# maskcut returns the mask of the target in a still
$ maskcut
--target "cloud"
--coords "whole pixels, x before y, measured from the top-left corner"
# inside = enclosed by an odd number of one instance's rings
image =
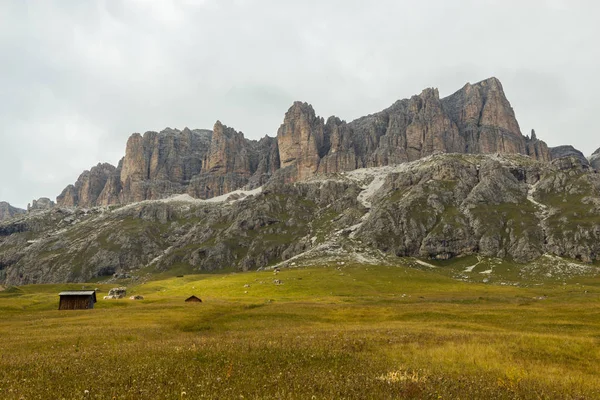
[[[172,127],[211,128],[218,118],[253,139],[274,134],[293,100],[310,101],[320,115],[335,115],[347,120],[381,110],[397,100],[420,92],[425,87],[439,87],[441,95],[448,95],[464,85],[495,75],[501,80],[525,133],[532,128],[552,146],[569,142],[589,155],[599,144],[593,123],[599,104],[600,83],[596,78],[600,57],[596,42],[600,29],[595,21],[600,5],[591,1],[533,0],[529,2],[472,0],[411,2],[384,0],[370,2],[341,0],[286,2],[271,0],[103,0],[91,2],[75,0],[37,2],[12,0],[0,2],[0,50],[4,57],[0,69],[0,122],[1,126],[0,199],[21,206],[40,196],[55,197],[68,183],[72,183],[82,171],[104,160],[115,164],[123,154],[126,140],[131,133]]]

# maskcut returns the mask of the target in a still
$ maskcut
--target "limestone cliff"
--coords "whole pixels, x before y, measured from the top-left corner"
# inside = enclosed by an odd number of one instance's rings
[[[330,117],[325,124],[323,119],[316,116],[311,106],[305,103],[295,103],[287,113],[277,135],[282,167],[295,167],[295,179],[301,180],[317,173],[346,171],[358,168],[390,165],[412,161],[436,153],[469,153],[482,154],[493,153],[524,154],[541,161],[549,161],[551,157],[546,144],[538,139],[533,131],[531,138],[522,135],[513,110],[504,93],[501,83],[495,77],[475,84],[468,84],[450,96],[440,99],[438,89],[426,89],[420,95],[398,101],[386,110],[347,123],[335,117]]]
[[[187,193],[198,198],[209,198],[230,192],[244,186],[255,187],[265,184],[273,173],[280,168],[277,141],[267,136],[259,141],[249,140],[240,132],[228,127],[217,121],[213,130],[191,130],[186,128],[182,131],[168,128],[160,132],[149,131],[142,135],[138,133],[131,135],[127,142],[125,155],[117,167],[106,164],[101,164],[81,174],[75,184],[67,186],[57,198],[58,205],[64,207],[81,207],[104,206],[164,198],[176,194]]]
[[[99,164],[88,171],[84,171],[78,178],[74,185],[68,185],[57,198],[57,204],[61,206],[73,207],[77,206],[82,207],[92,207],[97,204],[97,200],[104,188],[109,177],[115,172],[116,168],[112,165],[107,163]]]
[[[127,142],[126,151],[121,170],[119,184],[113,186],[120,191],[118,198],[121,203],[127,203],[145,200],[162,198],[174,194],[184,192],[191,179],[201,171],[203,160],[209,148],[212,132],[204,130],[191,130],[186,128],[182,131],[168,128],[160,132],[146,132],[143,136],[139,134],[132,135]]]
[[[285,115],[284,121],[278,131],[277,136],[281,166],[283,168],[293,165],[297,166],[297,178],[300,180],[313,175],[317,172],[319,165],[320,158],[327,153],[328,147],[328,141],[325,136],[324,120],[316,116],[313,107],[306,103],[295,102]]]
[[[259,141],[247,140],[243,134],[217,121],[212,131],[168,128],[163,131],[132,135],[127,142],[125,156],[116,168],[107,164],[101,164],[82,174],[74,185],[69,185],[57,199],[58,205],[90,207],[97,205],[126,204],[144,200],[164,198],[174,194],[186,193],[198,198],[215,197],[243,187],[253,188],[265,184],[275,175],[278,181],[288,182],[301,181],[318,174],[334,173],[368,167],[377,167],[409,162],[437,153],[465,153],[480,154],[495,153],[528,155],[535,160],[550,161],[551,155],[545,143],[537,138],[533,130],[530,136],[523,136],[513,110],[499,81],[494,77],[475,84],[467,84],[453,95],[440,99],[438,89],[426,89],[420,94],[397,102],[383,111],[363,117],[348,123],[336,117],[325,120],[317,115],[311,105],[296,101],[287,112],[275,138],[267,136]]]
[[[258,162],[258,155],[254,146],[255,142],[245,139],[243,134],[217,121],[214,126],[208,152],[204,155],[203,166],[196,176],[194,176],[187,191],[194,197],[207,198],[218,196],[235,190],[247,184],[250,177],[256,170]]]

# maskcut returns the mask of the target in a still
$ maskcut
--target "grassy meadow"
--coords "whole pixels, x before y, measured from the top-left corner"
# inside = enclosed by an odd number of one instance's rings
[[[484,399],[600,399],[600,277],[578,277],[538,282],[527,287],[457,281],[434,270],[421,270],[400,266],[375,266],[333,263],[328,265],[270,271],[162,277],[133,285],[124,281],[129,295],[142,294],[145,300],[101,300],[110,288],[119,284],[87,284],[86,288],[99,288],[97,307],[86,311],[57,311],[59,290],[82,289],[82,285],[36,285],[8,288],[0,293],[0,399]],[[187,304],[182,301],[193,293],[204,300],[202,304]]]

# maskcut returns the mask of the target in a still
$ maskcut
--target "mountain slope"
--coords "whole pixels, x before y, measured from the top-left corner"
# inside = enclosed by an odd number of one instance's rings
[[[0,284],[83,281],[116,273],[141,273],[171,269],[186,271],[247,270],[275,264],[302,255],[319,259],[325,256],[353,257],[384,262],[386,257],[407,256],[436,259],[444,259],[473,254],[529,262],[547,254],[589,262],[600,259],[600,176],[582,165],[577,158],[563,158],[547,164],[521,155],[470,155],[448,154],[430,156],[410,163],[315,176],[300,182],[287,182],[281,176],[248,195],[238,193],[207,201],[181,196],[166,200],[143,201],[122,207],[75,209],[60,207],[0,224]]]

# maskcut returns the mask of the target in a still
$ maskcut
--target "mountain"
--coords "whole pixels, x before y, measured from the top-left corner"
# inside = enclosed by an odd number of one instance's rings
[[[567,157],[547,162],[516,154],[436,154],[414,161],[391,166],[365,168],[348,172],[317,175],[303,181],[287,182],[282,176],[251,192],[237,192],[207,200],[195,199],[186,194],[168,199],[143,201],[120,207],[72,208],[58,206],[43,212],[24,215],[0,224],[0,285],[52,282],[82,282],[99,277],[110,278],[114,274],[128,274],[139,277],[146,273],[174,269],[188,272],[255,269],[279,263],[291,263],[301,260],[353,259],[362,262],[386,263],[399,257],[415,257],[440,260],[471,255],[531,264],[545,257],[560,257],[574,260],[566,263],[582,270],[586,264],[600,259],[600,175],[583,165],[577,157]]]
[[[18,215],[23,214],[26,212],[25,210],[11,206],[9,203],[2,201],[0,203],[0,221],[10,219]]]
[[[124,156],[117,166],[98,164],[82,174],[58,196],[56,206],[48,198],[34,201],[28,212],[0,222],[0,285],[57,282],[80,282],[126,274],[138,278],[148,273],[170,270],[191,272],[223,270],[247,270],[298,262],[350,259],[365,263],[395,263],[399,256],[425,260],[444,260],[467,256],[488,257],[497,265],[506,262],[534,270],[539,260],[561,261],[570,277],[600,260],[600,148],[588,160],[572,146],[549,148],[534,133],[524,137],[499,81],[492,78],[475,84],[468,84],[455,93],[440,100],[437,89],[425,89],[421,94],[397,102],[385,110],[348,122],[335,117],[321,118],[308,103],[295,102],[287,112],[276,136],[253,141],[217,120],[212,130],[169,129],[130,136]]]
[[[89,207],[131,203],[144,200],[153,200],[184,193],[203,199],[214,197],[245,187],[250,189],[263,185],[273,177],[289,182],[300,181],[316,175],[353,170],[359,168],[384,166],[413,161],[437,153],[492,154],[524,154],[541,161],[551,160],[549,148],[532,133],[530,137],[522,134],[514,113],[498,79],[492,78],[474,84],[468,84],[450,96],[440,99],[438,89],[426,89],[421,94],[397,102],[385,110],[348,123],[334,116],[327,119],[318,116],[308,103],[295,102],[287,112],[275,138],[267,136],[259,141],[245,139],[243,134],[217,121],[212,131],[168,128],[160,132],[147,132],[143,135],[133,134],[127,142],[125,156],[118,165],[100,164],[82,173],[74,184],[67,186],[57,198],[57,205],[65,207]]]

